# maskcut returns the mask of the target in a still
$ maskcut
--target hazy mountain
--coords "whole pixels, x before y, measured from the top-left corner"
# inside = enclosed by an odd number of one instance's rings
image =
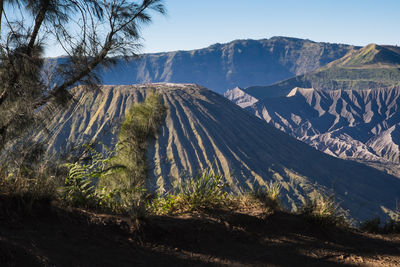
[[[211,164],[223,174],[231,185],[231,190],[242,191],[264,185],[270,181],[279,182],[282,186],[282,197],[285,204],[294,208],[306,195],[317,194],[317,190],[332,191],[343,209],[348,210],[353,217],[360,219],[382,216],[395,209],[395,200],[400,194],[400,180],[377,170],[355,162],[342,160],[322,153],[276,129],[218,94],[197,85],[159,84],[150,84],[137,86],[104,86],[101,92],[85,92],[81,87],[75,91],[76,103],[69,109],[57,115],[48,127],[54,133],[46,141],[49,146],[49,154],[59,156],[62,151],[80,145],[94,138],[110,144],[126,111],[133,102],[143,99],[147,92],[155,90],[161,93],[165,104],[168,108],[168,114],[157,139],[149,147],[148,155],[150,160],[151,178],[149,187],[169,189],[173,181],[182,179]]]
[[[399,51],[396,47],[382,46],[371,44],[359,50],[351,51],[342,58],[332,62],[312,73],[295,77],[269,86],[230,90],[225,94],[228,98],[283,131],[301,140],[326,153],[340,157],[389,164],[391,170],[400,175],[399,168],[391,163],[400,163],[400,154],[398,146],[400,142],[400,132],[397,127],[400,122],[399,104],[400,88],[400,56]]]
[[[139,59],[126,62],[122,59],[118,60],[116,65],[108,69],[99,70],[103,85],[126,85],[153,82],[197,83],[207,87],[214,91],[221,93],[230,88],[237,86],[246,87],[259,84],[269,84],[312,71],[321,67],[328,63],[341,57],[355,47],[341,44],[319,43],[302,39],[283,37],[274,37],[269,39],[255,40],[238,40],[225,44],[216,44],[203,49],[188,51],[180,51],[142,55]]]

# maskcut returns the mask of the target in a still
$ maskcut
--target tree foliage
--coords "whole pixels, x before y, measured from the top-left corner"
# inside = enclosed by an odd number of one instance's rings
[[[135,103],[130,109],[121,125],[120,132],[118,138],[118,143],[115,150],[106,149],[107,153],[102,154],[89,147],[89,162],[85,163],[81,161],[70,164],[63,164],[69,169],[63,189],[62,194],[64,201],[75,206],[98,208],[107,211],[128,214],[134,217],[141,217],[146,212],[146,181],[148,180],[147,145],[151,139],[156,138],[159,128],[164,121],[166,113],[166,108],[163,103],[162,96],[155,93],[150,93],[142,103]]]
[[[88,85],[92,90],[98,88],[99,80],[94,71],[97,66],[111,63],[110,56],[122,56],[126,57],[137,56],[139,51],[141,38],[140,30],[143,25],[151,22],[151,12],[165,14],[163,0],[11,0],[0,0],[0,106],[0,151],[6,143],[25,132],[32,126],[45,121],[61,107],[72,100],[70,89],[78,84]],[[47,42],[54,41],[60,45],[68,56],[62,63],[52,67],[43,57]]]
[[[118,142],[116,146],[116,155],[112,161],[113,166],[124,166],[124,171],[112,177],[112,179],[105,179],[100,182],[109,188],[120,188],[124,189],[139,188],[144,188],[148,175],[147,148],[150,140],[156,137],[161,124],[164,122],[167,110],[163,102],[162,96],[157,93],[149,93],[143,102],[134,104],[130,109],[121,125],[120,131],[118,137]]]

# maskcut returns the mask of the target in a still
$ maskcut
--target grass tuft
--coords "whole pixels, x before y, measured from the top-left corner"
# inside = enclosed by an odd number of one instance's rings
[[[262,187],[256,190],[250,194],[253,198],[259,201],[267,208],[272,212],[276,211],[281,209],[282,206],[279,198],[281,189],[281,185],[279,183],[270,181],[270,183],[264,187]]]
[[[192,179],[177,183],[171,193],[164,196],[159,194],[152,202],[150,205],[154,213],[159,214],[172,214],[181,213],[210,208],[220,208],[225,206],[229,200],[228,193],[224,190],[229,186],[223,182],[223,176],[215,172],[212,167],[208,167]]]
[[[340,210],[339,205],[335,201],[334,197],[329,197],[322,195],[323,196],[316,197],[310,200],[310,199],[305,202],[300,212],[301,215],[309,221],[320,225],[324,227],[333,227],[331,226],[340,227],[348,227],[349,223],[346,218],[345,214]]]

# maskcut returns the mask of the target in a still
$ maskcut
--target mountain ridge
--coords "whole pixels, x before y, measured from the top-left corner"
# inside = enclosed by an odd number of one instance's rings
[[[351,66],[353,67],[358,66],[373,65],[373,64],[394,66],[400,66],[400,54],[396,50],[390,49],[384,46],[379,45],[372,43],[358,50],[351,51],[346,55],[342,58],[334,61],[326,65],[328,67],[332,65],[336,65],[340,62],[343,67]]]
[[[100,67],[96,70],[104,85],[125,85],[158,82],[192,83],[201,84],[214,91],[221,93],[230,88],[238,87],[246,87],[258,84],[269,84],[317,69],[328,63],[345,55],[348,51],[357,47],[341,44],[320,43],[297,38],[279,37],[273,37],[269,39],[254,40],[250,39],[244,40],[237,40],[224,44],[215,44],[206,48],[186,51],[179,51],[145,54],[134,60],[126,61],[120,58],[115,58],[116,64],[108,68]],[[68,58],[48,59],[49,66]]]

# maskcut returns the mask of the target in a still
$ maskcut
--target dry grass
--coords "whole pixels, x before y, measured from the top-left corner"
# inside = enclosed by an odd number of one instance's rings
[[[57,199],[57,187],[54,178],[48,178],[41,176],[34,178],[28,178],[21,176],[10,175],[6,176],[4,174],[0,176],[0,214],[4,216],[18,217],[30,215],[37,210],[39,206],[48,206],[52,200]]]
[[[300,212],[301,215],[307,220],[325,227],[329,227],[333,226],[338,227],[348,227],[350,224],[347,219],[344,213],[340,209],[339,205],[335,201],[334,197],[328,197],[324,195],[320,195],[306,201]]]

